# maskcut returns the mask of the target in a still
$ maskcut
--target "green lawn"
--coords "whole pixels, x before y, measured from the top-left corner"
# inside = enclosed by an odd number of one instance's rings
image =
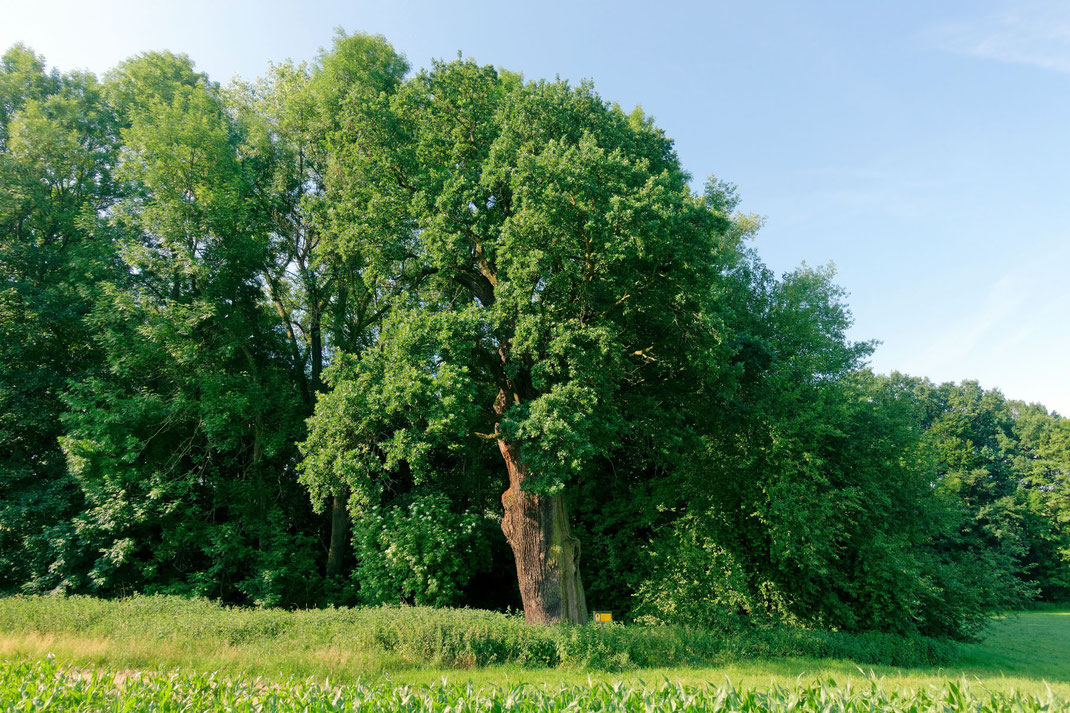
[[[959,665],[970,674],[981,676],[1007,675],[1070,684],[1070,610],[1050,610],[1012,614],[995,622],[982,643],[963,646]]]

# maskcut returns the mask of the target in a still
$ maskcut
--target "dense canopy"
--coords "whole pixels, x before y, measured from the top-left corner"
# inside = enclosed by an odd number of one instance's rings
[[[825,628],[968,637],[995,608],[1034,597],[1065,598],[1070,592],[1070,421],[971,383],[946,384],[865,369],[872,344],[849,341],[850,314],[830,266],[772,275],[752,246],[762,220],[739,212],[735,186],[711,177],[699,193],[653,118],[606,102],[589,84],[537,81],[461,58],[414,72],[382,37],[341,34],[313,64],[277,64],[261,80],[219,86],[181,55],[150,53],[128,59],[104,77],[54,71],[23,45],[6,51],[0,72],[0,591],[98,593],[167,592],[282,606],[394,602],[524,609],[528,622],[587,621],[589,608],[613,610],[626,620],[714,627],[781,620]]]

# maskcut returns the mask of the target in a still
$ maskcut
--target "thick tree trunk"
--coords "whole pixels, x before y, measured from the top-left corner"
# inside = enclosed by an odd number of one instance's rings
[[[326,567],[326,577],[337,576],[341,571],[349,521],[345,496],[336,495],[332,497],[330,543]]]
[[[523,492],[523,484],[528,475],[527,468],[520,458],[519,447],[502,439],[497,440],[508,471],[510,485],[501,498],[505,511],[502,523],[502,530],[513,551],[526,621],[530,624],[570,623],[583,624],[587,622],[587,608],[579,570],[580,542],[570,532],[565,501],[562,495],[546,496]]]

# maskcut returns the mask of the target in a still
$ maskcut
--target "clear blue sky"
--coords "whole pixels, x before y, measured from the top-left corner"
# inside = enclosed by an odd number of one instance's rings
[[[835,263],[855,316],[854,338],[883,340],[871,363],[879,371],[899,370],[940,380],[979,379],[984,386],[1070,413],[1070,2],[746,2],[495,2],[231,2],[1,1],[0,46],[23,40],[60,69],[87,68],[99,73],[136,52],[164,48],[187,53],[216,80],[261,75],[270,60],[312,59],[336,28],[384,34],[417,68],[458,53],[535,77],[592,78],[600,94],[629,108],[640,103],[676,141],[680,158],[699,184],[711,172],[740,185],[744,210],[768,217],[757,247],[767,263],[781,273],[801,263]]]

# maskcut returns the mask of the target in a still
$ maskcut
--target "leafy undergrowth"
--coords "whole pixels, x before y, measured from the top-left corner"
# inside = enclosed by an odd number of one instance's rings
[[[160,664],[184,664],[189,657],[266,658],[289,663],[276,670],[247,669],[266,674],[323,675],[315,662],[331,656],[355,673],[412,667],[467,668],[507,665],[528,668],[579,668],[597,671],[620,671],[654,667],[706,666],[743,660],[794,657],[847,659],[863,665],[924,666],[953,660],[956,647],[948,642],[875,633],[849,634],[778,627],[711,631],[678,628],[611,625],[529,627],[520,617],[479,610],[391,607],[290,611],[227,608],[207,601],[161,596],[147,596],[111,601],[82,597],[15,597],[0,600],[0,634],[77,637],[89,648],[121,643],[128,655],[124,660],[96,660],[114,665],[153,668]]]
[[[333,686],[309,680],[282,684],[210,674],[170,673],[143,673],[128,675],[104,669],[86,670],[62,668],[51,659],[0,663],[0,707],[6,710],[75,712],[109,710],[197,711],[220,710],[235,712],[337,711],[396,712],[449,711],[453,713],[523,711],[704,711],[743,712],[792,711],[799,713],[836,711],[915,712],[919,711],[1014,713],[1035,713],[1065,710],[1067,704],[1050,691],[1038,696],[1018,692],[996,693],[975,689],[965,681],[927,690],[894,690],[870,680],[867,685],[840,687],[833,681],[755,689],[739,689],[728,685],[695,687],[667,684],[657,687],[599,684],[548,689],[536,686],[490,687],[445,683],[422,686],[362,685]]]

